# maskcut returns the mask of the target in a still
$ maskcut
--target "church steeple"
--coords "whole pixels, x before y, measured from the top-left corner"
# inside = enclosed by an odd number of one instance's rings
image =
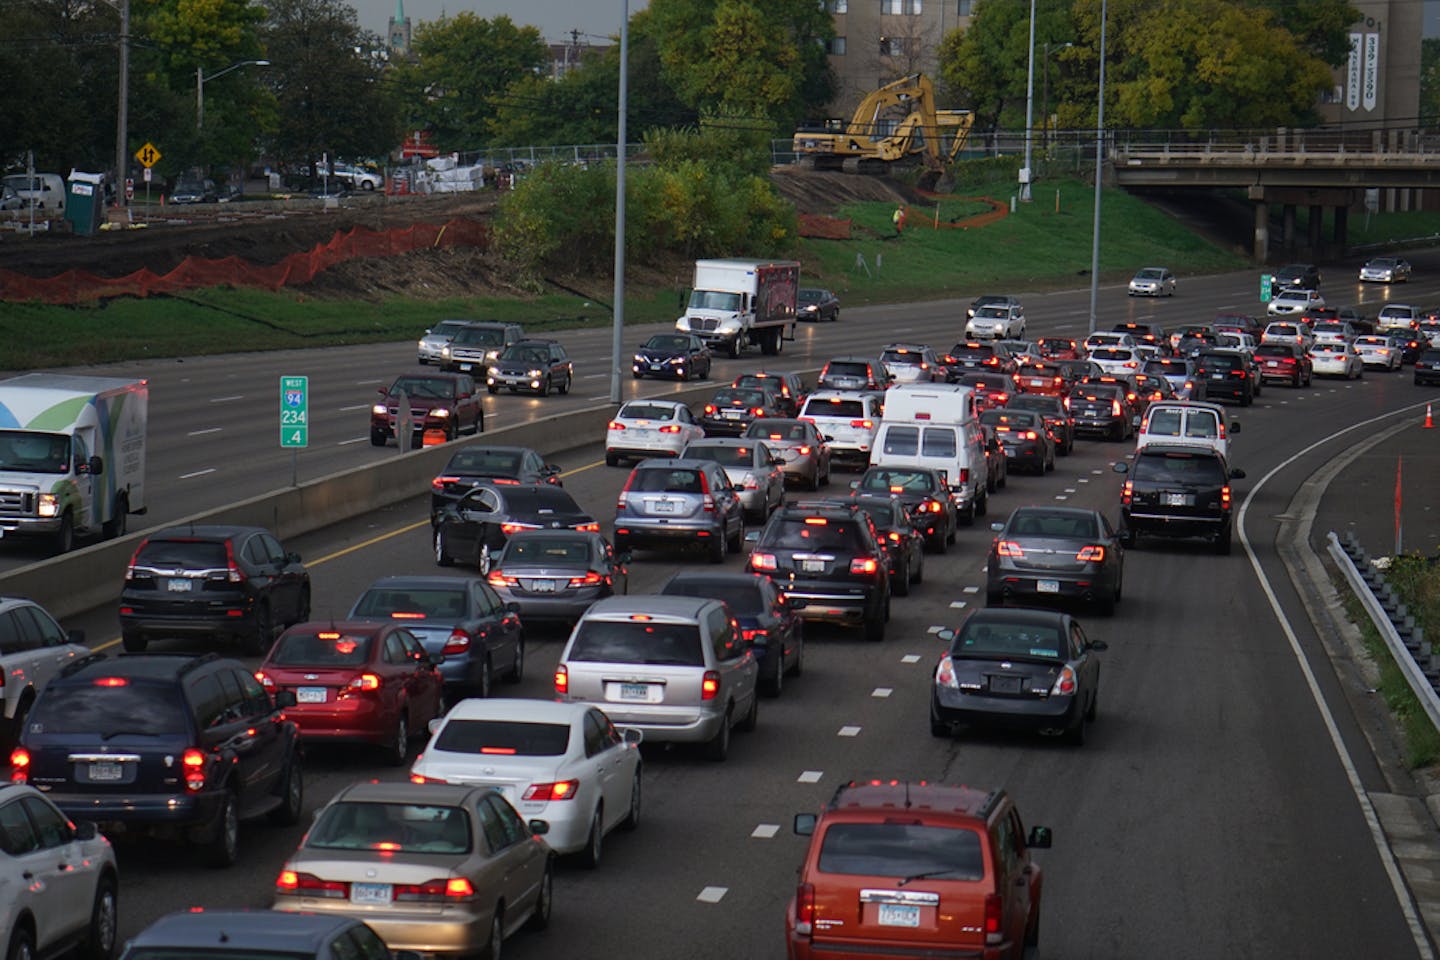
[[[411,21],[405,14],[403,6],[403,0],[396,0],[395,12],[389,22],[387,33],[387,45],[391,54],[403,56],[410,54],[411,44]]]

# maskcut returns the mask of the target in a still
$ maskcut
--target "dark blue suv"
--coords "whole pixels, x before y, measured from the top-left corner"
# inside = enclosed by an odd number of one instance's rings
[[[141,831],[200,845],[213,866],[228,866],[237,860],[239,821],[266,815],[277,826],[297,823],[303,804],[302,760],[296,724],[284,718],[283,708],[294,705],[294,693],[282,690],[273,699],[242,663],[212,654],[196,657],[93,654],[69,665],[47,685],[34,704],[11,759],[13,779],[27,781],[47,795],[68,817],[99,823],[107,833]]]

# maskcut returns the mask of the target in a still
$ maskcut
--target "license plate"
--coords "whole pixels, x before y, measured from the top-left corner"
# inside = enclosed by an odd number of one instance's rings
[[[532,586],[533,591],[539,593],[553,593],[556,589],[556,584],[554,580],[542,579],[533,581]]]
[[[725,410],[721,412],[724,419],[739,419],[743,416],[743,411],[735,410]]]
[[[473,369],[474,365],[469,363],[461,363],[458,368],[462,371],[468,371]]]
[[[93,782],[114,782],[122,779],[122,766],[117,763],[102,762],[89,764],[89,780]]]
[[[634,432],[634,439],[639,440],[648,440],[653,438],[653,431],[642,429],[636,429]]]
[[[822,560],[811,559],[801,560],[801,568],[802,572],[823,572],[825,569],[825,562]]]
[[[671,502],[667,501],[658,501],[653,504],[654,510],[658,513],[673,513],[675,505]]]
[[[1021,690],[1021,677],[998,676],[996,677],[991,677],[989,683],[989,688],[992,692],[1001,693],[1019,693]]]
[[[1225,374],[1221,373],[1211,374],[1211,380],[1222,380],[1226,378]]]
[[[620,700],[646,702],[650,699],[650,688],[648,684],[638,683],[621,683],[620,688]]]
[[[301,687],[296,689],[296,697],[297,703],[324,703],[327,699],[327,690],[323,687]]]
[[[1278,367],[1280,362],[1276,361],[1266,361],[1265,364],[1266,367]]]
[[[879,925],[888,926],[917,928],[920,922],[920,907],[913,905],[885,904],[881,903],[879,907],[877,920]]]
[[[393,888],[391,884],[355,882],[351,884],[350,901],[356,904],[387,905],[391,903],[393,898]]]
[[[190,592],[192,589],[192,584],[189,579],[177,578],[168,579],[167,588],[170,592]]]
[[[1167,506],[1188,506],[1191,502],[1191,495],[1180,493],[1165,493],[1162,497],[1162,503]]]
[[[1055,580],[1039,580],[1037,583],[1037,592],[1042,593],[1050,593],[1054,594],[1059,592],[1059,582]]]
[[[654,371],[659,371],[663,369],[663,364],[657,364],[650,364],[650,369]]]
[[[1031,386],[1038,387],[1045,386],[1047,382],[1043,379],[1038,378],[1032,379],[1028,382]]]

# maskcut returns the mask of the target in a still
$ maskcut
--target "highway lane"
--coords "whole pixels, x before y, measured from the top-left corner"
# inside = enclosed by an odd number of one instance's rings
[[[397,455],[397,448],[375,449],[368,442],[368,410],[378,390],[399,373],[417,369],[413,341],[316,350],[295,350],[137,361],[94,367],[66,368],[73,373],[150,378],[151,392],[147,516],[132,518],[132,530],[150,527],[290,484],[293,455],[278,448],[278,384],[280,375],[309,375],[311,391],[311,446],[297,455],[298,475],[302,481]],[[800,324],[796,341],[786,343],[781,357],[767,359],[754,350],[741,359],[717,359],[713,381],[722,385],[739,372],[764,367],[795,369],[818,367],[831,357],[855,353],[877,355],[884,343],[899,339],[927,342],[943,351],[961,336],[964,300],[844,308],[839,324]],[[1121,320],[1152,319],[1171,324],[1212,319],[1218,309],[1259,312],[1257,270],[1182,279],[1177,297],[1169,299],[1127,298],[1123,284],[1102,286],[1098,310],[1101,329]],[[611,331],[603,328],[556,332],[575,358],[577,379],[572,396],[541,398],[504,394],[486,398],[488,427],[511,426],[539,417],[608,401]],[[1331,268],[1326,294],[1337,303],[1359,303],[1372,314],[1384,300],[1440,301],[1440,252],[1412,256],[1419,280],[1393,288],[1355,283],[1353,269]],[[1047,333],[1083,334],[1088,321],[1089,288],[1023,294],[1031,337]],[[46,557],[44,545],[12,538],[0,544],[0,573]],[[627,372],[622,381],[625,398],[679,389],[662,381],[631,379]],[[626,328],[627,348],[669,324]]]
[[[983,524],[961,532],[959,549],[927,559],[927,580],[911,598],[897,599],[888,639],[875,645],[838,631],[811,630],[806,671],[779,700],[762,702],[759,730],[737,739],[727,764],[710,764],[689,751],[648,748],[642,829],[613,837],[599,872],[566,866],[558,881],[555,923],[545,935],[522,935],[507,946],[517,958],[553,956],[562,950],[598,957],[782,957],[782,914],[804,843],[788,834],[792,813],[817,808],[846,777],[880,775],[1006,786],[1029,822],[1054,826],[1057,846],[1036,856],[1048,874],[1041,942],[1051,957],[1416,956],[1416,951],[1366,824],[1288,645],[1243,553],[1217,558],[1203,545],[1148,542],[1127,557],[1126,599],[1115,619],[1084,618],[1091,634],[1108,640],[1099,721],[1080,751],[1037,739],[979,734],[949,742],[930,737],[925,712],[929,673],[941,647],[929,630],[958,621],[983,593],[983,550],[991,535]],[[128,936],[165,911],[195,904],[266,906],[272,877],[301,831],[247,828],[242,866],[221,875],[190,864],[172,848],[122,846],[122,929]],[[1235,458],[1250,474],[1236,485],[1240,497],[1282,459],[1342,427],[1425,397],[1405,376],[1322,383],[1310,391],[1268,390],[1254,408],[1234,412],[1244,423]],[[373,576],[433,570],[422,498],[298,541],[314,568],[317,612],[341,612]],[[1334,453],[1323,445],[1269,485],[1251,506],[1249,536],[1328,699],[1366,790],[1391,789],[1335,686],[1337,680],[1274,555],[1274,515],[1284,511],[1297,479]],[[993,502],[995,517],[1022,503],[1064,501],[1116,511],[1118,479],[1108,468],[1130,445],[1085,442],[1048,477],[1016,476]],[[606,521],[626,472],[601,466],[598,446],[564,456],[567,490]],[[362,751],[316,750],[310,755],[309,807],[356,777],[396,777]],[[548,636],[531,647],[527,678],[514,692],[543,698],[562,637]],[[704,562],[646,553],[634,565],[634,590],[653,589],[676,566]],[[106,610],[83,620],[97,642],[114,633],[113,615]]]

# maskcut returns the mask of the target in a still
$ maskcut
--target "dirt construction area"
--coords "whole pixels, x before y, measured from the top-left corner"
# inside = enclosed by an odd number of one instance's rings
[[[381,194],[356,194],[327,209],[323,201],[303,197],[177,207],[131,207],[132,222],[144,226],[104,230],[93,237],[79,237],[60,230],[35,232],[0,231],[0,268],[33,277],[50,277],[72,269],[117,278],[145,269],[163,276],[189,257],[208,259],[235,257],[257,264],[276,264],[290,254],[306,252],[357,226],[381,231],[423,222],[441,224],[458,219],[491,222],[499,202],[498,193],[486,190],[469,193],[392,197]],[[347,261],[324,271],[303,288],[315,296],[368,298],[387,294],[426,298],[504,293],[512,291],[505,263],[493,253],[472,248],[451,248]],[[890,179],[785,167],[771,174],[778,191],[802,213],[829,214],[847,202],[907,200],[903,187]]]

